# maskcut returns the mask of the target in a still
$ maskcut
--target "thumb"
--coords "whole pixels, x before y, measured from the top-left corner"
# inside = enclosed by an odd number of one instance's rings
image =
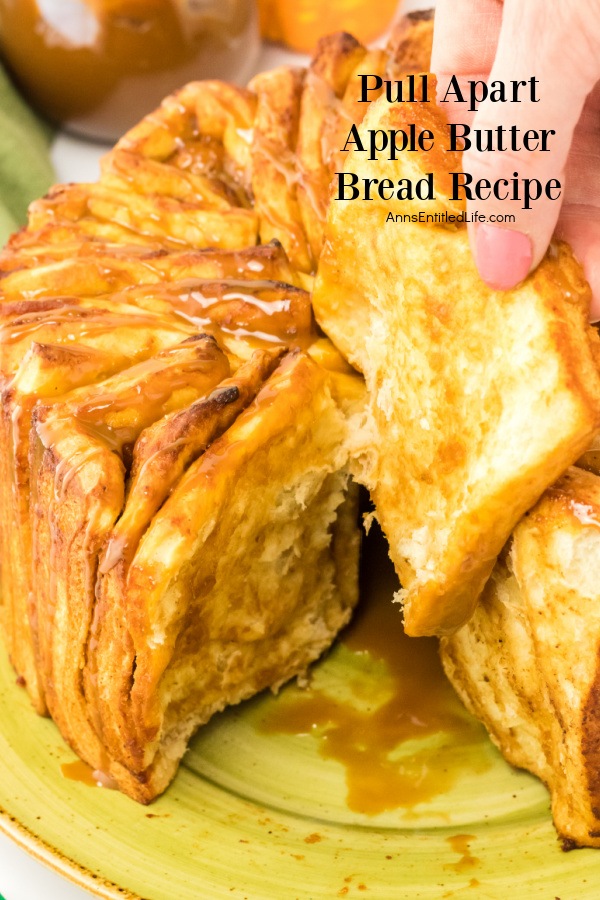
[[[469,223],[470,241],[477,266],[483,280],[494,288],[504,290],[514,287],[537,265],[545,253],[555,228],[562,203],[565,169],[574,131],[587,95],[600,74],[600,3],[579,4],[577,0],[505,0],[498,46],[488,83],[490,92],[503,83],[508,102],[493,102],[489,96],[480,106],[470,128],[471,146],[464,152],[463,170],[472,177],[472,187],[483,178],[492,185],[498,183],[498,197],[484,185],[480,200],[475,194],[467,202],[468,213],[478,213],[477,220]],[[477,132],[482,140],[478,148],[476,141]]]

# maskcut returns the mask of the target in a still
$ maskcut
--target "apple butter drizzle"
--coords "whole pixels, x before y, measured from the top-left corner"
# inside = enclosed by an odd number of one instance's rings
[[[111,777],[101,770],[95,770],[82,760],[78,759],[71,762],[62,764],[60,768],[62,774],[66,779],[78,782],[91,787],[102,787],[110,789],[116,789],[116,783]]]
[[[444,868],[451,871],[461,874],[471,870],[479,865],[480,859],[471,853],[471,845],[476,839],[476,835],[466,834],[456,834],[445,838],[452,850],[460,856],[459,860],[453,863],[445,864]]]
[[[348,807],[354,811],[372,816],[399,807],[412,808],[450,790],[464,771],[484,771],[489,764],[482,750],[487,741],[482,727],[464,711],[444,676],[437,652],[437,640],[430,638],[409,638],[403,633],[401,609],[391,601],[397,585],[382,539],[369,538],[368,569],[361,602],[353,621],[341,639],[346,648],[359,656],[368,654],[376,664],[384,662],[391,680],[391,689],[386,700],[378,704],[380,685],[372,682],[373,706],[369,702],[369,678],[357,682],[354,700],[341,700],[313,686],[303,690],[293,685],[283,691],[261,720],[259,728],[267,733],[310,734],[317,738],[321,756],[341,762],[345,768]],[[441,734],[444,742],[402,753],[403,743]],[[380,683],[386,675],[371,675]]]

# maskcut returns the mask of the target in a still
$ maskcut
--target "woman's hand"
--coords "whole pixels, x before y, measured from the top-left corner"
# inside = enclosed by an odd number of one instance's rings
[[[477,129],[511,128],[556,131],[549,138],[547,151],[508,150],[480,152],[472,148],[464,152],[464,170],[477,179],[511,179],[516,171],[520,178],[559,179],[563,190],[558,200],[541,197],[526,210],[521,201],[491,199],[468,201],[468,209],[489,216],[514,214],[514,224],[469,223],[471,245],[481,277],[493,288],[508,289],[516,285],[540,262],[554,233],[570,243],[582,265],[593,292],[592,318],[600,318],[600,63],[600,0],[437,0],[432,67],[438,78],[438,97],[444,95],[451,75],[457,75],[461,83],[476,79],[505,81],[539,79],[535,90],[540,102],[532,102],[528,91],[521,103],[483,101],[475,114],[467,112],[465,103],[449,102],[443,105],[451,122],[464,122]]]

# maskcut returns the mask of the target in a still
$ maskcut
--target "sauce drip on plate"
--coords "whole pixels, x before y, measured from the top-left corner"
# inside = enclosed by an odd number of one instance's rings
[[[116,789],[116,784],[110,776],[99,770],[94,770],[86,763],[82,760],[78,759],[72,762],[62,764],[60,768],[63,776],[69,780],[75,781],[93,787],[101,787],[111,789]]]
[[[480,859],[472,854],[470,849],[472,842],[476,840],[476,836],[468,834],[456,834],[446,838],[453,851],[459,855],[460,859],[454,863],[446,864],[444,868],[460,873],[468,872],[479,865]]]
[[[60,768],[62,773],[65,778],[94,787],[98,785],[94,778],[93,771],[91,767],[81,760],[76,760],[72,762],[62,764]]]
[[[323,757],[336,760],[346,766],[347,804],[354,811],[372,815],[400,807],[413,807],[449,790],[461,772],[486,769],[488,764],[480,750],[486,739],[482,727],[465,713],[443,673],[437,650],[437,640],[428,638],[409,638],[403,633],[401,607],[391,601],[397,585],[383,540],[370,541],[368,572],[362,593],[363,599],[350,626],[341,638],[345,647],[361,657],[368,654],[375,666],[385,663],[387,696],[381,703],[380,669],[352,685],[352,699],[341,699],[313,686],[305,690],[292,687],[284,691],[262,720],[260,729],[268,733],[313,734],[319,741],[319,751]],[[369,695],[369,685],[372,689],[372,704]]]

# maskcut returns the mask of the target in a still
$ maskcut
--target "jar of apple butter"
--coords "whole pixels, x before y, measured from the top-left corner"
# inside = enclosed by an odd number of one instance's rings
[[[80,135],[99,140],[113,141],[143,116],[157,106],[166,95],[192,79],[220,78],[243,83],[251,76],[259,44],[254,0],[0,0],[0,51],[3,61],[28,100],[51,120]]]

